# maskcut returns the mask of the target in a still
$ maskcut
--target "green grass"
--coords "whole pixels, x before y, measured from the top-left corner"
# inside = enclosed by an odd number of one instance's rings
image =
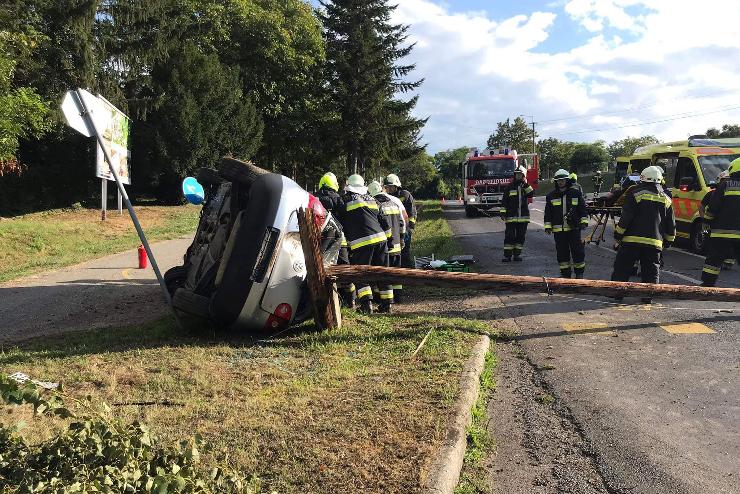
[[[359,492],[418,493],[421,476],[445,436],[446,418],[458,393],[458,378],[477,338],[486,328],[480,323],[431,317],[366,317],[346,311],[344,328],[336,331],[318,331],[307,325],[284,337],[254,342],[246,339],[202,338],[179,334],[170,320],[162,320],[143,327],[97,330],[27,342],[0,352],[0,372],[7,374],[20,371],[40,380],[61,382],[69,402],[88,396],[111,404],[115,414],[127,422],[138,420],[148,424],[163,445],[172,445],[200,433],[211,448],[202,455],[204,472],[226,454],[232,467],[259,478],[265,492]],[[0,415],[3,424],[28,423],[22,434],[31,442],[43,440],[64,422],[33,419],[29,407],[12,407]],[[414,352],[430,329],[432,334],[414,357]]]
[[[414,232],[412,243],[413,254],[416,256],[429,256],[434,253],[436,259],[448,259],[449,257],[460,253],[458,245],[452,235],[452,231],[444,216],[440,201],[434,200],[417,201],[417,206],[420,210],[418,216],[418,222]]]
[[[488,430],[488,420],[487,407],[495,389],[494,371],[496,364],[495,354],[490,350],[486,356],[484,369],[480,377],[480,388],[478,398],[472,412],[472,422],[467,432],[467,448],[459,483],[454,494],[487,494],[491,492],[490,473],[487,468],[487,461],[494,449],[494,441]]]
[[[126,250],[138,246],[140,242],[127,212],[120,216],[116,211],[110,212],[106,221],[100,221],[100,211],[88,209],[64,209],[26,215],[0,221],[0,282],[6,281],[42,271],[59,268]],[[197,224],[200,208],[193,206],[175,207],[136,207],[137,214],[149,241],[165,240],[193,233]]]

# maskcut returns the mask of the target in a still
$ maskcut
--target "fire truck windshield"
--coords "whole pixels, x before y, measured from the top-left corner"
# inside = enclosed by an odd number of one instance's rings
[[[516,163],[514,159],[502,159],[498,160],[481,160],[468,162],[468,179],[485,179],[493,177],[506,176],[512,175],[516,167]]]

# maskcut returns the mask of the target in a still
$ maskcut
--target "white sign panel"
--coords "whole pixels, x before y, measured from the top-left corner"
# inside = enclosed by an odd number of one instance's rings
[[[95,113],[102,113],[106,118],[96,119],[96,124],[100,125],[99,130],[109,154],[112,164],[119,176],[122,183],[131,184],[129,143],[130,135],[130,121],[128,117],[103,97],[98,95],[98,104]],[[101,148],[97,145],[96,173],[97,177],[109,180],[115,180],[106,162]],[[103,124],[97,123],[102,121]]]

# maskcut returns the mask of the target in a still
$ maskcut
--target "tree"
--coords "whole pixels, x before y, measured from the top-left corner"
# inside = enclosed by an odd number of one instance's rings
[[[374,171],[404,162],[410,164],[423,157],[423,147],[418,144],[419,131],[427,121],[409,116],[417,102],[417,96],[405,100],[395,99],[399,93],[408,93],[418,88],[422,82],[408,79],[415,66],[410,64],[400,64],[399,61],[411,53],[413,45],[404,46],[407,39],[408,26],[391,24],[390,17],[396,7],[389,4],[389,0],[320,0],[323,10],[320,15],[325,31],[327,58],[327,81],[333,110],[338,117],[335,126],[336,141],[345,154],[348,173]]]
[[[587,144],[576,144],[569,162],[570,164],[570,170],[577,173],[585,173],[594,172],[598,170],[606,170],[610,161],[610,156],[602,140],[595,143]]]
[[[734,124],[723,124],[721,130],[721,131],[715,128],[711,128],[707,130],[706,135],[710,138],[735,138],[740,137],[740,125]]]
[[[538,148],[540,173],[543,178],[551,178],[557,169],[564,168],[570,167],[570,160],[577,143],[561,141],[555,138],[548,138],[538,141]]]
[[[612,142],[607,149],[612,160],[616,160],[617,157],[631,156],[637,148],[648,145],[660,143],[659,141],[655,136],[649,135],[642,137],[629,137]]]
[[[156,65],[152,74],[155,94],[160,95],[147,121],[147,126],[139,128],[139,136],[151,151],[140,159],[141,167],[146,170],[150,181],[159,185],[158,197],[172,203],[180,198],[179,182],[187,175],[192,174],[198,167],[215,165],[218,159],[227,154],[243,159],[249,159],[260,145],[263,125],[250,98],[244,96],[237,71],[222,65],[215,54],[205,55],[194,45],[188,44],[180,51],[172,55],[166,62]]]
[[[468,152],[469,147],[461,147],[455,149],[438,152],[433,158],[434,164],[441,182],[446,186],[448,195],[452,197],[459,197],[462,193],[462,187],[460,178],[461,166]]]
[[[533,134],[532,130],[526,122],[521,117],[517,117],[512,124],[509,118],[504,122],[499,122],[495,133],[490,136],[487,142],[487,146],[492,149],[497,149],[508,148],[517,150],[520,153],[528,153],[532,151]],[[536,140],[537,133],[533,136]]]
[[[411,192],[413,195],[421,197],[432,197],[436,196],[437,186],[435,179],[437,172],[434,166],[434,159],[425,152],[411,160],[407,161],[397,168],[391,169],[392,172],[398,174],[402,181],[403,187]]]

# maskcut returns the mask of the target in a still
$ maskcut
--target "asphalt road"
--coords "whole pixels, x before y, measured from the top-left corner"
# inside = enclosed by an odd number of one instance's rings
[[[609,493],[740,493],[740,307],[729,303],[662,301],[647,306],[626,298],[624,305],[600,296],[549,296],[542,294],[501,295],[501,319],[510,323],[527,358],[585,438]],[[539,197],[532,206],[532,218],[527,237],[523,263],[502,264],[504,222],[497,218],[466,218],[460,205],[447,204],[446,215],[464,253],[475,255],[481,272],[558,277],[553,239],[542,230],[544,199]],[[699,284],[703,258],[674,248],[666,252],[662,283]],[[609,228],[607,245],[587,247],[586,278],[609,279],[615,254],[609,247],[613,242]],[[740,288],[740,267],[722,272],[718,286]]]
[[[150,262],[147,269],[138,269],[138,259],[136,249],[58,270],[0,284],[0,343],[8,342],[69,331],[106,327],[120,327],[145,323],[168,314],[168,309]],[[152,245],[154,254],[163,273],[171,267],[182,263],[183,254],[193,239],[188,238],[160,242]]]

